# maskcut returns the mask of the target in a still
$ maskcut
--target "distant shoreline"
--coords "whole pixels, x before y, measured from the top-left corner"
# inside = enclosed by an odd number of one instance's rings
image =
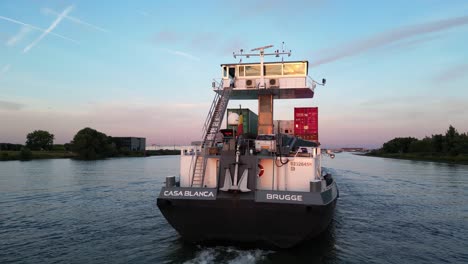
[[[22,159],[20,153],[22,151],[5,151],[0,150],[0,161],[27,160],[50,159],[65,159],[76,158],[79,156],[73,152],[67,151],[32,151],[32,156],[28,159]],[[180,150],[150,150],[152,151],[138,152],[130,152],[122,153],[110,158],[127,157],[145,157],[152,156],[175,155],[180,155]]]
[[[372,157],[390,158],[395,159],[411,160],[420,161],[427,161],[454,164],[468,165],[468,155],[462,155],[454,156],[442,155],[435,153],[390,153],[384,154],[367,153],[363,154],[355,154],[358,155]]]

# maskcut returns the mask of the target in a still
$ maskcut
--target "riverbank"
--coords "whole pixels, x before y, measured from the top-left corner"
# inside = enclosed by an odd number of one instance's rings
[[[146,156],[151,156],[168,155],[180,155],[180,150],[172,150],[166,149],[163,149],[159,150],[149,150],[145,151]]]
[[[468,155],[460,155],[454,156],[444,155],[436,153],[374,153],[370,153],[362,154],[358,154],[358,155],[374,157],[390,158],[397,159],[411,160],[426,161],[439,162],[457,164],[461,164],[468,165]]]
[[[21,156],[21,151],[0,151],[0,161],[17,160],[43,159],[55,159],[72,158],[76,157],[76,154],[66,151],[31,151],[31,156],[25,157]]]
[[[46,159],[55,159],[72,158],[76,158],[77,156],[75,153],[67,151],[31,151],[31,155],[27,157],[22,156],[20,151],[0,151],[0,161],[21,160]],[[173,155],[179,155],[181,151],[177,150],[153,150],[155,151],[137,152],[131,152],[119,153],[114,157],[143,157],[150,156]]]

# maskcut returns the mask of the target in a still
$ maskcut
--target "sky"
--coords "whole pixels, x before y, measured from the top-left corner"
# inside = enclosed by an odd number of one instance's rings
[[[258,0],[218,1],[136,1],[2,0],[0,4],[0,142],[25,144],[27,134],[35,130],[45,130],[55,135],[55,144],[69,143],[80,129],[90,127],[111,136],[127,136],[146,137],[147,145],[182,145],[201,139],[202,127],[214,96],[211,80],[221,78],[221,63],[238,63],[231,53],[267,45],[275,45],[273,49],[292,50],[292,56],[284,60],[309,60],[309,76],[317,80],[327,79],[326,85],[316,87],[314,99],[275,100],[275,120],[293,120],[294,107],[319,106],[319,139],[324,147],[359,147],[376,148],[396,137],[422,137],[445,133],[450,124],[460,132],[468,132],[468,2],[463,0],[363,1],[333,1],[319,0],[297,1]],[[244,107],[257,112],[256,101],[231,101],[228,108]],[[252,57],[242,62],[256,62]]]

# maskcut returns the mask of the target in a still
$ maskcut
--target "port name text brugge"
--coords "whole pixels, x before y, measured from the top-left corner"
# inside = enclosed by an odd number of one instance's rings
[[[288,194],[275,194],[267,193],[266,195],[266,199],[269,200],[289,201],[303,201],[303,197],[302,195]]]
[[[181,197],[213,197],[214,199],[214,192],[210,191],[193,191],[189,190],[181,191],[178,190],[170,191],[167,190],[163,192],[164,196]]]

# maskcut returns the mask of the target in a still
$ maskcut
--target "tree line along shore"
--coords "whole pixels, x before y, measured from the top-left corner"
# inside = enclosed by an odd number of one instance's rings
[[[54,144],[54,135],[45,130],[36,130],[26,135],[26,141],[25,145],[20,144],[0,143],[0,161],[15,160],[21,160],[25,161],[35,159],[45,159],[68,158],[84,160],[92,160],[103,159],[113,157],[140,157],[160,155],[180,155],[180,150],[167,150],[133,151],[123,147],[118,147],[111,137],[92,128],[85,128],[77,132],[70,143],[62,144]]]
[[[54,158],[69,158],[85,160],[90,160],[103,159],[111,157],[140,157],[158,155],[179,155],[181,151],[175,150],[132,151],[126,148],[120,148],[113,142],[112,137],[91,128],[85,128],[77,132],[70,144],[53,144],[54,135],[46,131],[40,130],[36,130],[26,135],[26,145],[5,143],[0,143],[0,161],[11,160],[49,159]],[[414,160],[418,160],[442,162],[462,164],[468,164],[468,133],[459,133],[451,124],[445,134],[437,134],[422,139],[418,139],[413,137],[401,137],[395,138],[383,144],[382,148],[371,151],[363,155],[370,156]]]
[[[468,133],[459,133],[451,124],[445,134],[437,134],[422,139],[418,139],[411,137],[403,137],[395,138],[383,144],[382,148],[370,151],[370,152],[363,155],[369,156],[414,160],[432,161],[459,164],[468,164]]]

